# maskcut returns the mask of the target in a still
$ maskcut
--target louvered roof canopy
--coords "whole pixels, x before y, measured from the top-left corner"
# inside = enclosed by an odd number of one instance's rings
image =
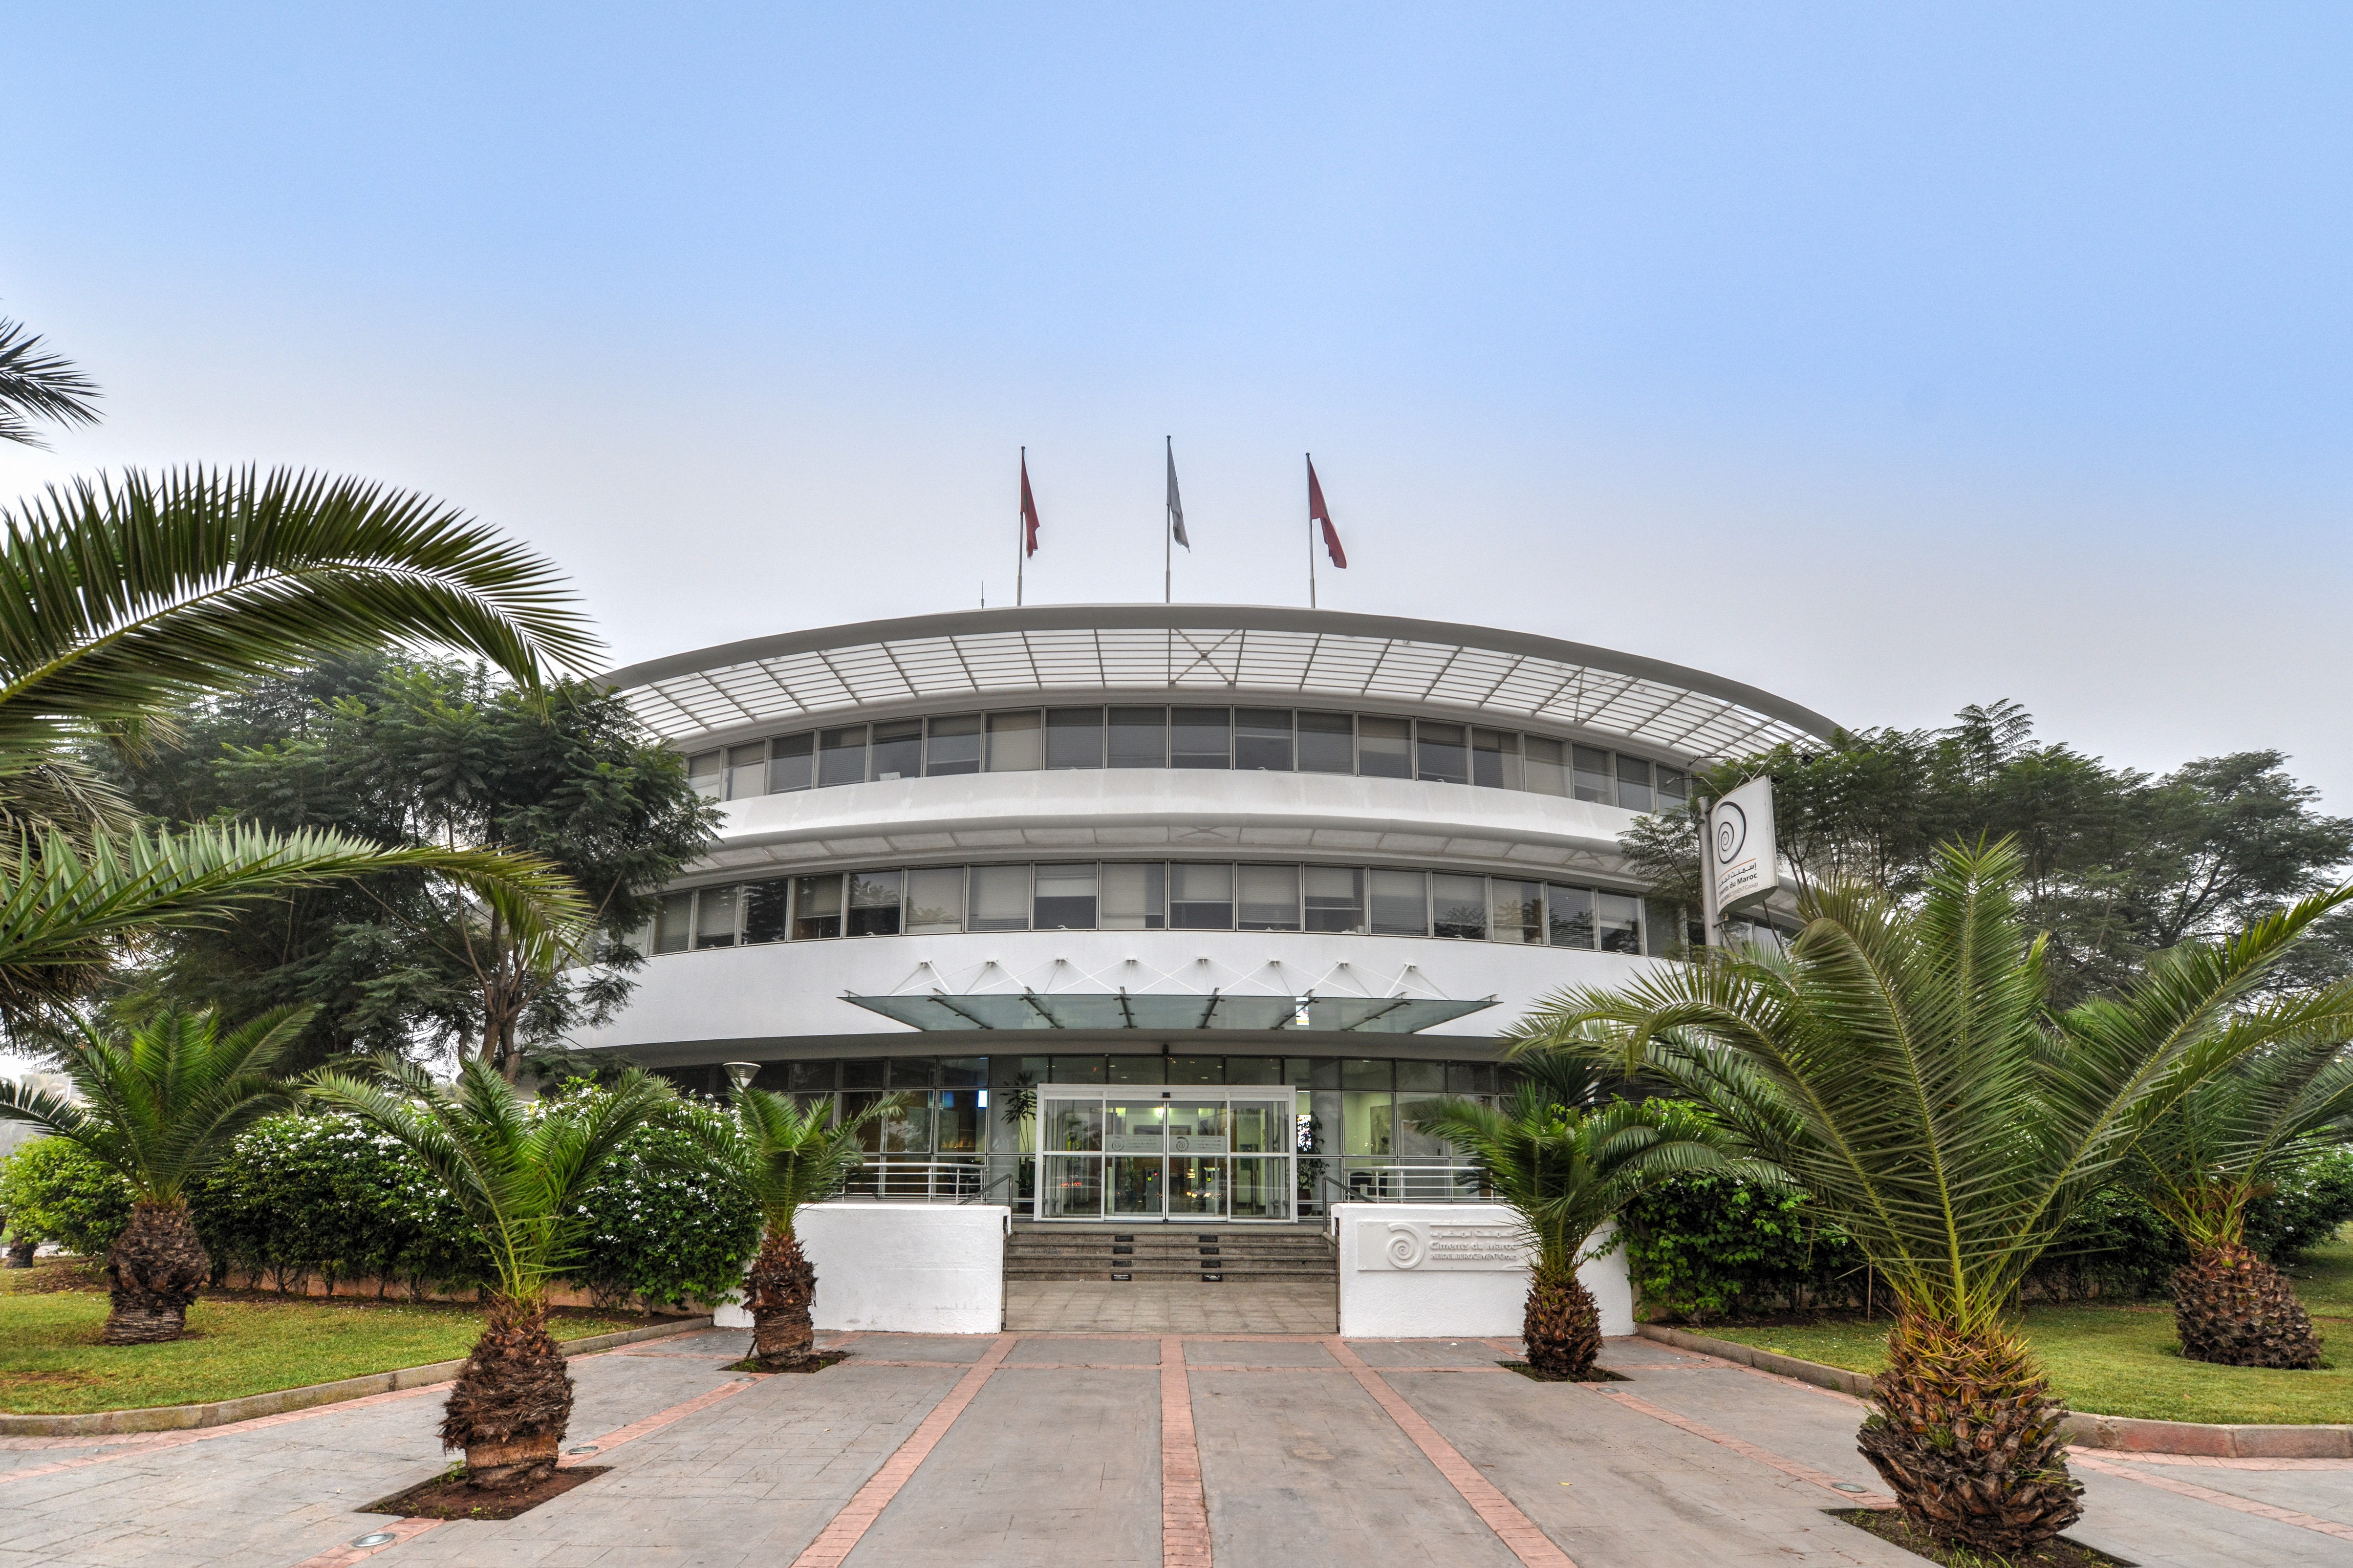
[[[751,639],[640,663],[607,675],[653,731],[677,745],[865,710],[1086,692],[1166,693],[1174,700],[1256,697],[1339,705],[1353,701],[1455,709],[1622,738],[1680,758],[1724,758],[1834,731],[1829,719],[1750,686],[1660,660],[1534,635],[1422,620],[1284,606],[1035,605],[889,619]]]

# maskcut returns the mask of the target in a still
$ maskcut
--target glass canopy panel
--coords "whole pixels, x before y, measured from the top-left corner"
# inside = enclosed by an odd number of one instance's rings
[[[1297,999],[1282,996],[1168,994],[1032,993],[943,994],[846,996],[854,1005],[920,1029],[938,1031],[1063,1029],[1075,1031],[1136,1030],[1161,1033],[1187,1030],[1268,1031],[1297,1027]],[[1492,999],[1461,1001],[1416,997],[1310,996],[1305,1028],[1312,1031],[1409,1034],[1493,1006]]]

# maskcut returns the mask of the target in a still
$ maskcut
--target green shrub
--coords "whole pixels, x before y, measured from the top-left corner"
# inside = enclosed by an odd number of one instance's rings
[[[635,1130],[620,1145],[580,1212],[586,1223],[584,1250],[566,1271],[605,1302],[634,1293],[651,1300],[676,1302],[691,1296],[714,1300],[739,1287],[745,1265],[757,1250],[763,1220],[758,1205],[738,1182],[712,1168],[681,1128],[650,1125]],[[691,1102],[683,1109],[683,1115],[714,1120],[726,1113]]]
[[[2333,1238],[2348,1221],[2353,1221],[2353,1148],[2338,1147],[2315,1157],[2250,1205],[2246,1227],[2248,1244],[2269,1261],[2278,1265],[2300,1261],[2306,1249]]]
[[[1813,1221],[1805,1194],[1720,1173],[1692,1173],[1664,1181],[1636,1198],[1620,1215],[1631,1280],[1646,1307],[1694,1321],[1864,1301],[1863,1259],[1841,1230]]]
[[[11,1237],[54,1243],[71,1253],[94,1258],[107,1253],[128,1222],[132,1201],[128,1184],[69,1140],[45,1136],[24,1144],[0,1163],[0,1213],[6,1214]]]

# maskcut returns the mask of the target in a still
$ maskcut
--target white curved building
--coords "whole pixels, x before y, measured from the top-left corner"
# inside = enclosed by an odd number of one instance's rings
[[[1622,980],[1672,941],[1625,872],[1617,840],[1639,813],[1683,798],[1693,764],[1832,730],[1823,717],[1755,689],[1668,663],[1524,634],[1398,618],[1275,607],[1112,605],[987,610],[867,623],[731,644],[634,666],[609,677],[726,812],[721,846],[669,895],[627,1013],[592,1039],[704,1091],[723,1089],[722,1063],[758,1062],[761,1085],[859,1104],[905,1090],[910,1110],[880,1128],[866,1179],[892,1195],[985,1195],[1042,1219],[1292,1221],[1345,1195],[1440,1196],[1462,1175],[1398,1109],[1435,1094],[1497,1092],[1499,1029],[1556,988]]]

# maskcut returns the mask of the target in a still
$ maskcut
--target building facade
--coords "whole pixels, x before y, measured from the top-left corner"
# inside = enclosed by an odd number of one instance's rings
[[[1746,686],[1658,661],[1523,634],[1415,620],[1273,607],[1117,605],[986,610],[855,625],[732,644],[638,665],[610,677],[725,814],[719,847],[666,895],[627,1012],[590,1039],[708,1093],[724,1089],[724,1063],[755,1064],[759,1086],[892,1110],[871,1125],[865,1189],[890,1197],[987,1198],[1041,1220],[1293,1222],[1346,1197],[1435,1198],[1469,1191],[1469,1173],[1413,1125],[1413,1103],[1440,1095],[1494,1096],[1505,1083],[1498,1035],[1531,1004],[1563,987],[1625,981],[1683,940],[1671,912],[1647,907],[1617,842],[1640,814],[1683,804],[1694,765],[1831,730],[1823,717]]]

